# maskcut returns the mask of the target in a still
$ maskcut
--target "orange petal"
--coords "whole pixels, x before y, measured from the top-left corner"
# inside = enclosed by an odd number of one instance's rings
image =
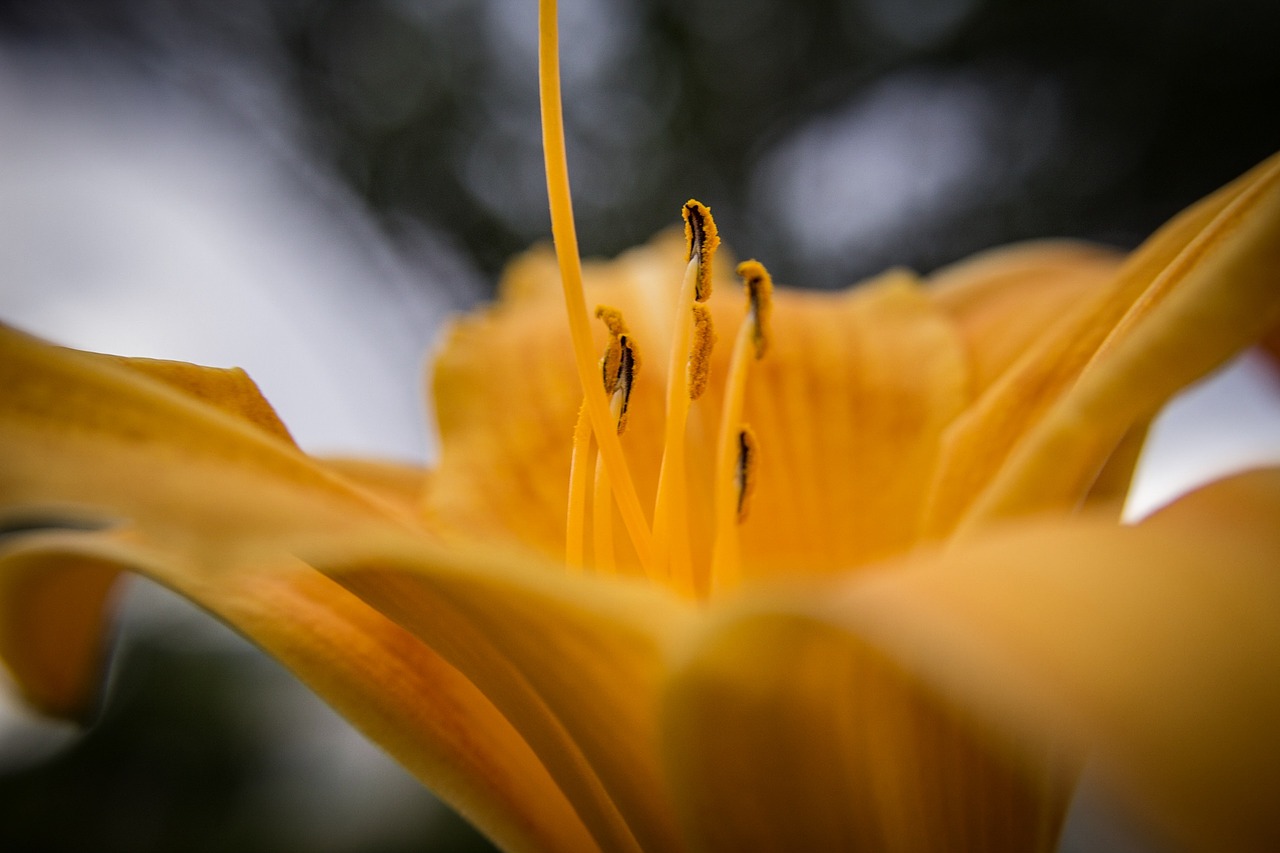
[[[961,523],[972,526],[993,518],[1040,509],[1070,509],[1084,497],[1102,465],[1132,426],[1150,418],[1173,394],[1261,337],[1280,318],[1280,290],[1274,286],[1274,271],[1280,264],[1280,157],[1275,157],[1174,219],[1131,256],[1110,286],[1046,333],[949,431],[930,506],[929,533],[944,536]]]
[[[672,680],[663,709],[665,755],[687,831],[695,848],[709,850],[1052,851],[1066,809],[1073,771],[1042,743],[1040,752],[1019,754],[991,741],[973,719],[932,692],[855,635],[809,611],[821,611],[822,599],[806,602],[792,591],[720,614]]]
[[[197,399],[243,419],[291,444],[296,444],[287,429],[256,384],[245,371],[239,368],[216,368],[175,361],[86,353],[81,355],[122,366],[165,383]]]
[[[106,661],[108,640],[120,570],[114,565],[70,555],[51,554],[42,560],[41,571],[32,571],[21,558],[0,551],[0,656],[26,701],[44,713],[64,718],[86,720],[94,713]]]
[[[33,534],[0,554],[0,653],[28,687],[47,684],[66,664],[57,657],[70,646],[53,628],[72,628],[74,638],[89,647],[97,642],[87,629],[99,626],[96,612],[80,612],[84,593],[79,584],[89,579],[95,586],[124,570],[138,571],[164,583],[216,614],[289,667],[299,678],[505,849],[573,851],[590,848],[590,840],[570,805],[523,740],[477,688],[413,636],[304,563],[283,557],[267,565],[240,566],[209,572],[183,560],[158,555],[132,542],[129,534]],[[81,685],[98,681],[98,672],[72,672]]]
[[[962,345],[947,317],[935,306],[909,273],[896,271],[839,294],[775,290],[771,347],[765,358],[751,365],[745,418],[758,439],[760,464],[752,514],[742,527],[744,575],[812,573],[847,569],[911,547],[942,434],[967,403],[968,378]]]
[[[325,468],[338,474],[346,480],[374,492],[383,498],[398,504],[410,512],[417,513],[427,490],[430,473],[426,468],[414,464],[378,459],[343,457],[325,457],[317,461]]]
[[[1090,297],[1113,278],[1124,256],[1100,246],[1068,241],[1034,241],[990,250],[942,269],[929,277],[929,295],[956,320],[970,356],[973,392],[979,395],[1057,320],[1077,302]]]
[[[765,359],[751,366],[745,417],[760,438],[762,463],[756,510],[743,529],[748,574],[766,574],[801,556],[810,572],[844,568],[905,547],[912,539],[942,429],[964,408],[967,390],[965,356],[951,323],[907,273],[899,272],[837,295],[780,290],[774,293],[774,343]],[[553,259],[532,252],[509,269],[500,304],[456,323],[436,363],[435,386],[444,453],[427,503],[432,518],[472,536],[499,537],[558,559],[563,555],[570,440],[581,399],[555,285]],[[645,353],[662,352],[671,340],[669,310],[684,268],[680,245],[664,236],[609,263],[586,267],[589,298],[619,308]],[[695,563],[709,561],[714,448],[730,348],[715,348],[709,392],[693,405],[688,432],[688,517]],[[646,367],[638,378],[623,443],[642,501],[652,501],[662,454],[665,378]],[[718,329],[734,329],[744,314],[738,288],[725,282],[711,301]]]
[[[310,557],[313,563],[440,653],[484,692],[534,749],[604,850],[679,850],[682,846],[657,762],[657,734],[654,710],[672,649],[689,628],[691,611],[675,598],[649,586],[616,578],[567,575],[554,566],[455,548],[447,552],[396,539],[347,540],[318,548]]]
[[[331,533],[382,526],[411,527],[417,524],[400,509],[350,485],[313,462],[292,445],[237,413],[195,398],[187,390],[101,356],[60,349],[0,325],[0,453],[0,513],[11,520],[17,514],[107,518],[131,521],[156,541],[177,544],[183,540],[212,559],[231,561],[258,548],[278,549],[290,534],[321,530]]]
[[[1132,806],[1196,850],[1274,850],[1280,848],[1280,820],[1274,807],[1280,783],[1280,623],[1275,616],[1280,607],[1280,469],[1220,482],[1188,497],[1133,529],[1091,519],[1031,525],[954,547],[945,556],[918,559],[832,597],[831,619],[887,650],[908,669],[991,718],[1035,738],[1054,731],[1088,747],[1101,772]]]
[[[537,752],[602,847],[633,849],[640,837],[648,847],[669,848],[676,842],[671,809],[657,780],[652,713],[647,710],[664,668],[667,638],[681,630],[683,609],[654,592],[572,582],[540,565],[490,565],[466,550],[440,550],[392,502],[379,502],[372,491],[353,486],[257,427],[132,370],[5,331],[0,333],[0,378],[13,392],[0,399],[0,509],[33,525],[54,509],[126,521],[132,535],[162,556],[143,568],[215,611],[226,604],[220,596],[244,593],[264,602],[283,593],[269,585],[294,559],[336,551],[362,567],[408,565],[409,573],[388,572],[390,595],[378,596],[379,584],[361,593],[416,633],[500,708]],[[250,619],[285,619],[292,603],[234,619],[249,634],[269,630]],[[396,563],[367,543],[396,542]],[[620,733],[629,746],[620,750],[608,732]],[[287,635],[272,650],[286,656]]]
[[[56,348],[0,327],[0,513],[19,543],[7,553],[0,651],[9,656],[31,695],[60,710],[82,703],[98,652],[96,637],[107,580],[122,566],[142,570],[214,611],[271,650],[420,773],[442,787],[441,793],[506,843],[528,850],[545,844],[569,851],[590,844],[581,825],[523,742],[471,684],[393,624],[290,556],[318,539],[354,537],[358,531],[398,531],[416,543],[425,537],[399,506],[334,475],[244,417],[193,398],[186,390],[101,357]],[[32,534],[34,528],[65,522],[74,527],[111,522],[126,525],[132,542],[146,542],[146,551],[86,534]],[[65,599],[59,595],[73,579],[65,571],[94,580]],[[21,554],[43,542],[54,550],[54,559]],[[77,548],[54,548],[68,540]]]

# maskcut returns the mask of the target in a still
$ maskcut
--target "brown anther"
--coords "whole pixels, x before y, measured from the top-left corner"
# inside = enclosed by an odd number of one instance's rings
[[[738,457],[735,476],[735,482],[737,489],[737,520],[739,524],[745,521],[748,515],[751,497],[755,489],[758,466],[758,454],[757,443],[753,432],[748,425],[743,425],[739,432],[738,440]]]
[[[640,360],[636,344],[628,333],[626,324],[619,309],[601,305],[596,308],[596,316],[604,322],[611,335],[601,359],[602,382],[607,395],[621,394],[617,428],[619,435],[625,430],[629,400]]]
[[[756,360],[762,358],[767,350],[770,334],[770,321],[772,310],[772,279],[765,267],[756,260],[748,260],[738,264],[737,273],[742,279],[747,290],[748,304],[748,311],[753,323],[752,333]]]
[[[695,299],[699,302],[705,302],[712,293],[712,260],[720,242],[717,229],[709,208],[696,200],[690,199],[683,208],[687,254],[686,260],[691,260],[696,256],[698,260],[698,275],[695,287]]]
[[[632,392],[636,375],[640,362],[639,356],[632,338],[625,333],[617,337],[620,355],[615,385],[615,393],[621,396],[617,425],[617,432],[620,436],[626,429],[630,397]]]
[[[601,360],[602,378],[605,391],[611,396],[616,389],[621,357],[619,337],[628,331],[620,311],[612,307],[600,305],[596,309],[596,317],[604,322],[611,336]]]

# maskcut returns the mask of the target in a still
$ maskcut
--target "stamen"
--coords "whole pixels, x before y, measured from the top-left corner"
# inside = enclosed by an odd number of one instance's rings
[[[584,403],[580,408],[574,432],[571,461],[566,528],[566,564],[572,570],[580,571],[583,566],[583,559],[585,532],[585,513],[589,455],[592,435],[590,422]]]
[[[604,574],[616,574],[616,562],[613,535],[613,494],[608,472],[597,456],[592,511],[593,549],[594,565],[597,571]],[[620,389],[611,396],[611,413],[616,419],[621,417],[624,394]]]
[[[637,346],[628,333],[626,324],[620,311],[607,306],[597,306],[596,316],[604,321],[610,333],[610,339],[601,362],[603,386],[612,404],[614,395],[621,391],[620,412],[614,415],[619,436],[625,431],[630,398],[636,373],[641,363]]]
[[[761,359],[767,350],[771,323],[772,303],[772,279],[763,265],[754,260],[747,260],[738,265],[736,272],[743,280],[747,290],[749,315],[753,323],[753,338],[756,359]]]
[[[624,334],[619,337],[620,357],[614,395],[620,402],[619,410],[616,416],[617,434],[622,435],[626,428],[629,403],[640,362],[638,351],[631,337]]]
[[[656,577],[652,534],[646,521],[610,415],[608,398],[595,385],[596,367],[591,353],[592,345],[573,215],[566,156],[561,101],[556,0],[539,0],[539,75],[544,154],[553,237],[560,269],[576,365],[584,394],[585,406],[599,449],[599,453],[617,494],[618,506],[638,557],[650,577]]]
[[[712,259],[716,250],[720,244],[720,238],[709,208],[696,200],[691,199],[684,205],[683,212],[688,260],[698,257],[699,271],[696,288],[696,300],[703,303],[710,297],[712,289]]]
[[[709,208],[691,199],[683,208],[688,261],[675,309],[674,329],[669,359],[663,460],[660,469],[654,513],[654,540],[656,561],[659,567],[670,566],[671,577],[691,589],[693,582],[686,513],[685,433],[695,378],[705,388],[711,346],[714,340],[710,333],[709,315],[699,303],[711,294],[711,262],[720,241]],[[695,325],[702,325],[698,344],[694,347]]]
[[[737,506],[736,521],[740,524],[746,520],[750,505],[750,499],[755,489],[758,464],[758,445],[750,426],[744,424],[738,435],[739,450],[735,476],[735,483],[737,490]]]
[[[745,261],[736,268],[744,283],[747,295],[747,312],[739,326],[731,356],[718,433],[715,484],[715,537],[711,567],[711,586],[718,589],[732,585],[740,574],[738,525],[745,519],[750,495],[756,478],[753,474],[757,456],[754,435],[743,424],[746,384],[751,360],[762,356],[767,347],[768,337],[767,321],[771,311],[771,278],[763,266],[755,261]]]
[[[593,564],[597,572],[604,574],[616,574],[616,567],[613,540],[613,497],[607,471],[597,460],[593,497]]]
[[[692,307],[693,323],[692,343],[688,359],[687,378],[688,394],[690,401],[699,399],[705,391],[709,381],[711,354],[716,340],[710,311],[705,304],[695,302]]]

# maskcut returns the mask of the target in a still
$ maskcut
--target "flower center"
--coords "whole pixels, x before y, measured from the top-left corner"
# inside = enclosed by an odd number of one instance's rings
[[[747,260],[737,268],[748,292],[747,311],[736,336],[719,423],[713,493],[714,542],[710,565],[694,566],[691,554],[686,459],[686,435],[690,406],[707,388],[715,336],[707,303],[712,291],[712,264],[720,239],[709,208],[692,199],[683,206],[688,261],[675,306],[667,374],[663,450],[650,528],[646,520],[618,437],[625,429],[630,395],[639,362],[636,345],[619,310],[601,306],[596,313],[611,335],[602,359],[594,356],[571,203],[560,96],[556,0],[540,0],[539,69],[544,151],[553,232],[577,370],[584,397],[574,434],[566,528],[566,563],[575,570],[589,563],[597,572],[612,573],[617,569],[612,530],[615,504],[644,573],[653,581],[668,583],[688,596],[701,598],[736,584],[741,574],[738,528],[746,513],[755,480],[757,448],[751,429],[742,422],[749,362],[766,353],[771,281],[762,264]],[[592,443],[596,446],[590,504],[591,560],[586,560],[587,496]]]

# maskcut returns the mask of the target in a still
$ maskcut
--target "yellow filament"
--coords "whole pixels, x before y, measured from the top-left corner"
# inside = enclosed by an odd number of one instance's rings
[[[616,565],[613,542],[612,515],[612,494],[607,470],[597,460],[593,496],[593,553],[595,570],[603,574],[616,574]]]
[[[579,411],[574,433],[571,462],[566,529],[566,564],[572,570],[581,570],[583,563],[583,554],[585,542],[585,511],[589,454],[592,435],[590,422],[584,404]]]
[[[718,432],[714,500],[715,534],[711,567],[711,589],[722,590],[735,586],[740,576],[739,551],[737,469],[749,362],[748,349],[753,346],[753,322],[748,317],[740,324],[732,353]]]
[[[695,252],[687,265],[677,302],[672,343],[669,360],[664,449],[659,475],[654,513],[654,536],[655,556],[660,567],[670,566],[672,578],[688,583],[691,579],[689,565],[674,565],[675,560],[683,561],[689,550],[681,543],[673,546],[673,539],[687,540],[688,532],[684,524],[675,524],[675,519],[684,517],[681,512],[685,487],[684,440],[690,402],[687,366],[692,336],[693,314],[700,259]]]
[[[559,264],[576,364],[584,396],[585,406],[599,449],[599,455],[613,485],[622,518],[639,559],[650,577],[656,577],[653,536],[647,524],[609,412],[609,401],[597,383],[597,366],[591,352],[592,345],[573,215],[565,146],[561,99],[556,0],[539,0],[539,78],[544,156],[553,238]]]
[[[616,563],[613,539],[613,496],[608,472],[597,457],[593,495],[592,520],[594,565],[597,571],[606,574],[616,574]],[[611,413],[616,420],[622,416],[623,393],[619,391],[613,394],[610,403]]]

